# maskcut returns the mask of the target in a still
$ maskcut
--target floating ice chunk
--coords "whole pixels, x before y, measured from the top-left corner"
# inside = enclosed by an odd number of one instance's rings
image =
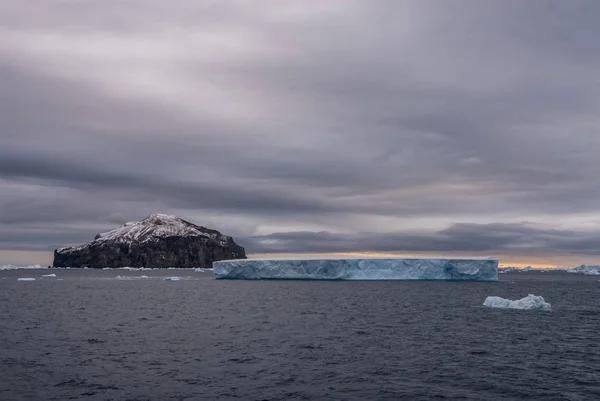
[[[219,261],[213,263],[213,269],[216,279],[286,279],[341,280],[401,280],[496,281],[498,277],[498,261],[490,259],[373,259],[252,259]]]
[[[194,272],[206,272],[206,269],[204,268],[196,268],[195,267]]]
[[[511,266],[507,267],[498,267],[499,273],[518,272],[528,272],[533,270],[534,269],[530,266],[523,268]]]
[[[570,273],[578,273],[586,275],[600,275],[600,266],[591,266],[581,265],[581,266],[571,269],[566,270]]]
[[[143,275],[141,276],[116,276],[115,279],[118,280],[134,280],[143,279],[147,279],[150,277]]]
[[[37,279],[33,278],[18,278],[18,281],[34,281]]]
[[[163,280],[170,281],[178,281],[183,279],[180,277],[175,276],[173,277],[167,277]]]
[[[516,309],[527,310],[542,310],[551,311],[551,304],[546,302],[542,296],[536,296],[530,293],[527,297],[517,300],[510,300],[495,296],[488,296],[483,303],[484,306],[494,308]]]
[[[112,268],[110,267],[105,267],[101,270],[112,270]]]
[[[56,274],[52,273],[53,274],[42,275],[42,277],[52,278],[56,278],[57,277]]]
[[[43,267],[39,265],[26,266],[22,265],[0,265],[0,270],[13,270],[32,269],[46,269],[46,267]]]

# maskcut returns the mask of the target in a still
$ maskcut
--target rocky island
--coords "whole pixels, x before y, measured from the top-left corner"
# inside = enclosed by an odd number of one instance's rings
[[[163,214],[153,214],[138,222],[129,222],[113,230],[96,235],[95,239],[90,243],[74,247],[55,249],[53,267],[78,267],[101,268],[136,267],[159,268],[175,267],[182,268],[211,267],[214,261],[246,258],[245,249],[235,243],[231,237],[223,235],[218,231],[199,226],[177,217]]]

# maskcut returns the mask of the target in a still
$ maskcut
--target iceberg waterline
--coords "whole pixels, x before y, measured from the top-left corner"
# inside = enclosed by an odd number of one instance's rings
[[[542,296],[537,296],[530,293],[528,296],[518,300],[512,300],[506,299],[496,296],[489,296],[484,300],[483,306],[494,308],[529,310],[540,310],[551,311],[551,304],[546,302]]]
[[[498,277],[498,261],[491,259],[406,259],[395,258],[391,259],[251,259],[220,261],[213,263],[213,269],[216,279],[289,279],[322,280],[421,280],[496,281]]]

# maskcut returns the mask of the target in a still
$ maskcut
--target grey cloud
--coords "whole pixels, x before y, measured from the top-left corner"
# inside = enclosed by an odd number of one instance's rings
[[[26,225],[17,230],[13,227],[9,226],[4,226],[0,227],[0,249],[38,251],[50,251],[69,244],[77,244],[83,241],[87,242],[93,239],[94,234],[90,235],[90,228],[80,229],[56,226],[44,227],[28,226]]]
[[[75,222],[83,226],[80,242],[88,239],[84,231],[140,217],[152,211],[196,211],[205,215],[224,215],[229,227],[244,218],[261,233],[284,225],[294,236],[303,224],[322,227],[323,233],[266,246],[250,232],[241,233],[257,251],[351,251],[364,246],[379,251],[395,251],[400,241],[403,251],[450,250],[481,252],[495,244],[503,251],[523,252],[518,241],[531,253],[561,249],[596,254],[578,227],[556,231],[562,242],[546,233],[511,232],[506,227],[449,225],[447,221],[508,222],[533,217],[553,227],[584,216],[600,224],[597,202],[600,192],[596,155],[600,152],[598,108],[600,103],[598,27],[594,18],[600,10],[597,2],[483,2],[467,0],[435,6],[417,1],[372,3],[356,1],[342,3],[269,2],[257,7],[245,2],[181,2],[179,7],[168,7],[152,1],[105,2],[83,6],[61,2],[8,2],[0,5],[0,33],[6,39],[0,40],[0,173],[6,184],[0,184],[0,224],[13,227],[39,224],[56,231]],[[417,235],[360,234],[372,226],[382,233],[417,224],[414,219],[441,220]],[[51,240],[33,233],[12,237],[10,247],[39,247]],[[11,190],[10,185],[35,184],[36,190]],[[336,231],[355,232],[344,237],[326,233]],[[61,187],[70,197],[55,194]],[[394,220],[384,227],[382,217]]]
[[[295,232],[277,233],[261,236],[255,236],[244,239],[253,251],[259,253],[302,252],[372,252],[401,253],[412,252],[439,253],[511,254],[521,256],[544,255],[589,255],[600,256],[600,231],[579,232],[555,229],[523,223],[463,224],[453,225],[445,229],[432,233],[371,233],[339,234],[327,232]]]

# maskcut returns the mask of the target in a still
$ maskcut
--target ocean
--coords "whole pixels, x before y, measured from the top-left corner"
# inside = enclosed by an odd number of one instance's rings
[[[600,277],[560,272],[525,272],[501,274],[499,282],[378,281],[374,282],[280,281],[216,281],[210,272],[199,273],[192,270],[121,271],[117,270],[44,269],[0,271],[0,400],[404,400],[517,400],[521,399],[572,400],[600,399]],[[487,295],[518,299],[531,294],[541,295],[552,304],[552,312],[492,309],[481,306]],[[56,273],[57,278],[41,278],[42,274]],[[33,277],[35,281],[18,281],[18,277]],[[179,276],[182,280],[166,281],[168,276]]]

